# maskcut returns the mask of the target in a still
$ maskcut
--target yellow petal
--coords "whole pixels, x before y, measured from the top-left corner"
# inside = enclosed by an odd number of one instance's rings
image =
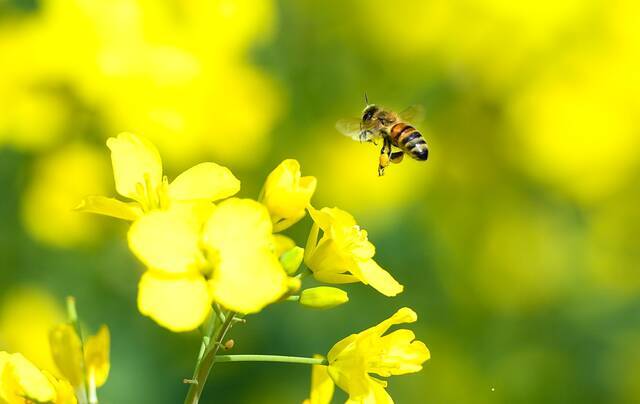
[[[357,262],[356,267],[352,268],[352,273],[365,284],[368,284],[381,293],[387,296],[395,296],[403,291],[403,286],[399,283],[386,271],[377,264],[372,258],[363,262]]]
[[[49,337],[51,350],[54,361],[61,374],[75,387],[82,385],[84,380],[82,369],[82,351],[81,342],[74,328],[68,324],[58,324],[50,332]]]
[[[220,263],[218,267],[214,269],[213,275],[210,281],[212,295],[215,300],[227,308],[245,314],[258,312],[267,305],[276,301],[288,290],[287,277],[278,260],[270,250],[253,250],[244,254],[239,251],[221,255]]]
[[[199,228],[196,223],[173,211],[154,211],[145,215],[133,223],[128,233],[129,246],[132,251],[147,267],[170,273],[183,273],[197,270],[199,264],[204,260],[199,249]]]
[[[295,242],[290,238],[286,236],[279,234],[274,234],[273,236],[275,247],[275,253],[277,257],[281,256],[285,252],[291,249],[296,246]]]
[[[359,334],[359,338],[381,337],[391,326],[406,323],[412,323],[417,321],[417,314],[412,309],[405,307],[400,309],[389,318],[383,321],[377,325],[368,329],[364,331]]]
[[[382,337],[380,341],[385,348],[384,354],[380,356],[379,361],[373,365],[370,371],[382,376],[400,375],[410,373],[414,373],[422,370],[422,363],[430,358],[430,352],[423,342],[415,340],[415,336],[412,331],[404,329],[400,329]]]
[[[139,200],[140,196],[137,191],[137,184],[146,185],[148,182],[152,189],[146,192],[155,192],[156,188],[161,184],[162,178],[162,162],[159,153],[153,144],[146,139],[129,133],[123,133],[114,138],[112,137],[107,140],[107,145],[111,151],[111,156],[117,193],[128,198]]]
[[[195,329],[203,323],[209,313],[211,301],[206,282],[203,277],[197,274],[189,274],[179,277],[170,277],[154,271],[147,271],[142,277],[139,284],[138,299],[138,308],[142,314],[150,317],[162,326],[174,332],[189,331]]]
[[[261,310],[264,306],[277,300],[287,291],[287,276],[274,253],[274,241],[271,233],[272,226],[268,211],[263,205],[253,200],[232,198],[219,204],[205,225],[203,236],[204,243],[209,251],[209,256],[214,262],[214,268],[210,282],[212,294],[215,300],[229,309],[244,313],[252,313]]]
[[[316,188],[317,182],[315,177],[301,177],[300,166],[296,160],[290,159],[285,160],[269,174],[265,183],[261,200],[267,207],[272,217],[277,220],[286,219],[286,224],[280,226],[279,231],[290,226],[299,220],[304,216],[306,208]]]
[[[365,395],[355,396],[350,395],[349,399],[344,404],[394,404],[394,401],[385,389],[383,385],[375,382],[372,382],[368,384],[369,389]]]
[[[323,365],[313,365],[312,367],[311,388],[310,397],[306,402],[309,404],[330,404],[334,393],[334,384],[327,371],[327,366]],[[320,355],[314,355],[314,358],[320,359],[324,358]]]
[[[210,247],[225,252],[240,252],[245,246],[252,249],[263,248],[268,248],[273,250],[275,242],[272,233],[272,225],[268,211],[263,205],[255,201],[248,199],[231,198],[220,203],[211,215],[204,227],[203,236],[204,243]]]
[[[102,386],[106,381],[109,373],[110,367],[109,352],[110,354],[110,335],[109,330],[106,325],[102,325],[97,334],[89,337],[86,341],[84,345],[85,368],[89,378],[93,378],[96,387]]]
[[[240,189],[240,182],[231,172],[228,168],[209,162],[199,164],[189,169],[178,176],[169,186],[169,195],[172,200],[196,200],[200,199],[204,200],[213,201],[229,197],[237,193]]]
[[[102,196],[88,196],[82,200],[78,206],[74,209],[80,212],[92,213],[109,216],[125,220],[131,221],[135,220],[142,215],[142,211],[139,205],[135,203],[126,203],[113,198],[110,198]]]
[[[77,401],[74,390],[70,383],[64,379],[57,380],[54,376],[44,370],[43,373],[47,378],[55,390],[56,393],[55,404],[77,404]]]
[[[10,404],[27,403],[26,399],[37,402],[50,402],[56,398],[56,394],[55,389],[44,374],[30,362],[19,353],[9,355],[5,353],[0,361],[5,363],[0,372],[0,398]]]

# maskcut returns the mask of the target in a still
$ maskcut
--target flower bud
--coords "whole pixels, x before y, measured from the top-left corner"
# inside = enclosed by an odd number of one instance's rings
[[[294,247],[283,253],[279,258],[283,268],[287,274],[292,275],[296,273],[298,269],[302,262],[304,255],[304,249],[295,245]]]
[[[294,159],[286,159],[272,171],[267,178],[264,186],[261,201],[268,209],[274,223],[274,231],[277,232],[284,230],[298,221],[305,215],[305,210],[316,188],[317,183],[316,178],[311,176],[301,177],[300,164]]]
[[[291,294],[295,293],[299,291],[301,287],[301,281],[299,278],[295,277],[289,277],[287,281],[287,283],[288,293]]]
[[[307,307],[323,309],[327,309],[335,307],[345,303],[349,300],[347,292],[334,287],[322,286],[303,290],[300,296],[299,303]]]

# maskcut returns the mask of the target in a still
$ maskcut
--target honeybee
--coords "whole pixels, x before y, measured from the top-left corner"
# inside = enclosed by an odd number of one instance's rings
[[[384,170],[392,163],[400,163],[403,159],[405,153],[419,161],[425,161],[428,157],[428,147],[424,138],[417,129],[406,122],[411,121],[416,122],[421,120],[424,114],[424,108],[419,105],[412,106],[399,113],[383,108],[374,104],[370,104],[365,93],[365,100],[366,106],[360,119],[350,118],[339,120],[336,124],[337,130],[355,140],[362,142],[370,142],[377,146],[377,141],[382,140],[382,147],[380,153],[378,172],[379,177],[384,175]]]

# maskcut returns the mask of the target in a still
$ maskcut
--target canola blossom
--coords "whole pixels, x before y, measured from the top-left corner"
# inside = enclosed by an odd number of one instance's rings
[[[39,369],[23,356],[19,353],[10,354],[4,351],[0,351],[0,402],[10,404],[50,403],[59,404],[74,404],[77,402],[70,384],[65,380],[59,380],[47,372]]]
[[[232,198],[218,204],[205,221],[201,223],[196,217],[186,221],[183,215],[170,211],[149,214],[134,223],[129,232],[129,245],[138,258],[149,268],[140,281],[138,303],[141,312],[151,317],[160,324],[175,331],[190,330],[202,324],[208,314],[211,303],[216,302],[227,308],[244,314],[256,312],[278,299],[287,291],[288,280],[286,274],[274,252],[274,242],[270,217],[265,207],[253,200]]]
[[[395,296],[403,291],[403,286],[373,260],[375,252],[375,247],[368,239],[367,232],[359,227],[354,219],[349,213],[337,208],[324,208],[317,210],[309,205],[308,209],[314,223],[309,235],[305,255],[305,262],[317,280],[329,283],[347,283],[360,282],[370,285],[381,293],[387,296]],[[318,240],[320,230],[324,231],[322,237]]]
[[[328,365],[314,365],[312,372],[312,386],[309,404],[330,404],[332,396],[334,383],[349,394],[348,404],[367,403],[392,404],[393,400],[385,389],[387,382],[370,375],[371,373],[383,377],[419,372],[424,362],[430,358],[430,352],[423,342],[416,340],[413,331],[400,329],[383,336],[391,326],[406,323],[411,323],[417,321],[417,314],[407,307],[400,309],[388,319],[373,327],[359,333],[348,336],[334,345],[327,355]]]
[[[0,403],[17,404],[51,403],[56,404],[98,403],[97,389],[106,383],[110,369],[110,331],[104,324],[97,333],[83,341],[80,335],[77,314],[75,308],[75,300],[70,297],[67,301],[69,322],[56,324],[49,332],[50,350],[57,369],[56,374],[40,369],[20,353],[11,354],[5,351],[0,351]]]
[[[299,161],[286,159],[268,175],[257,200],[234,196],[240,191],[240,181],[226,168],[211,162],[199,164],[189,169],[170,182],[163,172],[161,158],[153,143],[128,132],[106,141],[111,154],[116,191],[129,202],[101,196],[86,197],[78,210],[110,216],[131,221],[127,234],[129,248],[146,269],[139,280],[137,301],[139,312],[173,332],[190,331],[200,327],[203,336],[192,379],[184,379],[190,385],[184,403],[193,404],[198,402],[212,366],[216,363],[244,361],[286,362],[312,364],[314,385],[308,403],[329,403],[335,384],[350,394],[350,403],[392,403],[384,388],[387,384],[368,375],[388,376],[418,371],[429,356],[426,346],[406,329],[382,336],[391,325],[416,321],[415,312],[405,307],[377,326],[346,338],[331,349],[327,358],[286,357],[275,355],[217,355],[220,349],[230,350],[235,344],[224,340],[233,325],[273,304],[290,301],[311,309],[331,309],[349,302],[348,292],[332,286],[303,287],[309,272],[320,282],[343,284],[360,282],[371,286],[386,296],[396,296],[404,287],[374,261],[375,247],[350,214],[338,208],[314,209],[310,203],[318,183],[314,176],[302,176]],[[94,388],[103,384],[109,372],[108,352],[109,342],[108,331],[103,330],[86,341],[83,349],[73,327],[61,324],[50,335],[55,362],[71,385],[78,388],[84,381]],[[280,233],[301,220],[308,210],[313,223],[304,250],[289,236]]]

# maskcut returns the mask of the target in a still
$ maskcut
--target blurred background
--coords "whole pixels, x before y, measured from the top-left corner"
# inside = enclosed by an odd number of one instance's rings
[[[124,223],[70,211],[87,194],[115,195],[105,138],[127,130],[143,135],[157,143],[170,178],[201,160],[228,165],[242,181],[241,196],[256,197],[267,173],[284,158],[298,158],[305,174],[318,177],[315,207],[338,206],[353,213],[377,247],[377,261],[407,287],[401,296],[389,300],[364,285],[348,285],[351,303],[330,311],[310,311],[291,303],[273,305],[232,331],[237,353],[324,354],[340,338],[373,325],[404,305],[414,308],[421,318],[412,328],[433,352],[422,373],[390,379],[389,391],[398,403],[640,403],[640,345],[640,73],[640,3],[632,0],[504,1],[425,0],[316,2],[284,0],[0,0],[0,350],[20,351],[41,367],[51,368],[46,336],[49,326],[63,318],[64,295],[75,295],[86,327],[94,331],[104,322],[112,331],[112,367],[110,379],[100,392],[103,403],[180,403],[187,391],[181,380],[191,375],[199,343],[198,333],[172,334],[138,313],[134,299],[141,268],[126,247]],[[337,119],[361,114],[365,90],[371,101],[399,110],[416,103],[426,106],[426,121],[416,124],[431,145],[428,163],[407,160],[377,177],[378,148],[342,137],[333,127]],[[298,403],[308,395],[310,368],[294,365],[226,364],[215,367],[202,403]],[[303,246],[310,222],[308,217],[288,232]],[[338,392],[334,402],[344,402],[345,394]]]

